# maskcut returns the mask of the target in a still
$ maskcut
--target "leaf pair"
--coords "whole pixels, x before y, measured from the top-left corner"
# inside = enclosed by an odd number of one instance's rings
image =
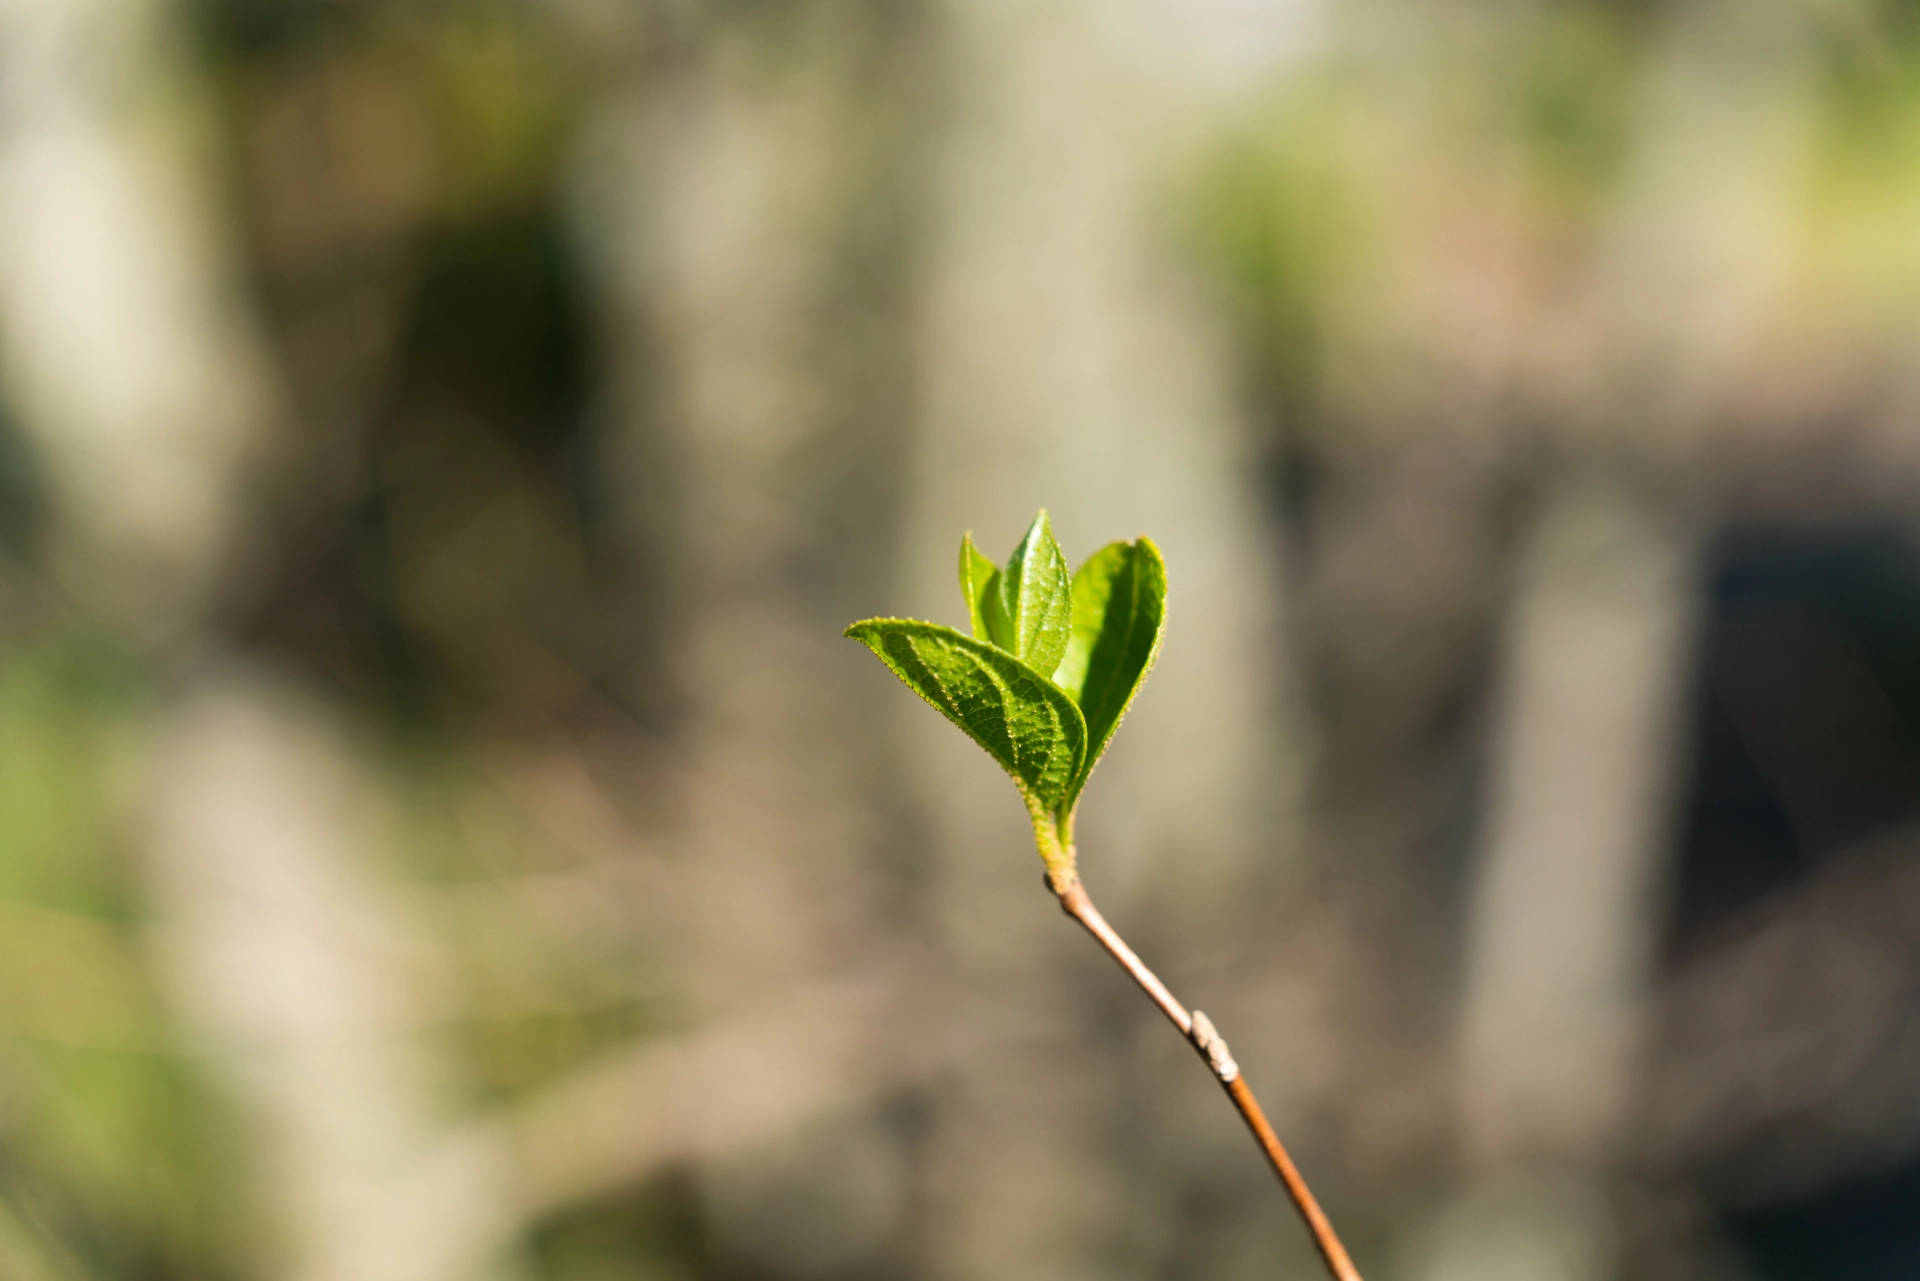
[[[1036,818],[1050,817],[1057,831],[1070,819],[1081,790],[1157,656],[1164,632],[1166,579],[1160,552],[1149,539],[1110,543],[1071,575],[1043,510],[1004,567],[997,568],[964,536],[958,567],[973,634],[915,620],[871,619],[854,624],[845,633],[864,643],[904,681],[982,746],[1012,776]]]

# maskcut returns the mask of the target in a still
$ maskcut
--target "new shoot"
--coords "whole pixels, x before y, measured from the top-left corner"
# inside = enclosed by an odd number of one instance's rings
[[[1100,915],[1079,880],[1074,839],[1075,814],[1084,785],[1158,656],[1165,632],[1166,572],[1159,550],[1149,538],[1110,543],[1071,573],[1043,510],[1004,566],[996,566],[964,535],[960,546],[959,576],[972,634],[929,622],[878,617],[855,623],[845,633],[869,647],[899,678],[988,752],[1011,776],[1029,813],[1048,885],[1066,911],[1117,961],[1198,1052],[1242,1116],[1296,1206],[1335,1281],[1361,1281],[1347,1253],[1259,1106],[1226,1045],[1204,1013],[1184,1007]]]

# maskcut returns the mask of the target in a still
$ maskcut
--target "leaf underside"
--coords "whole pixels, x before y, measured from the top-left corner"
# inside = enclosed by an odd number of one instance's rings
[[[963,536],[960,552],[959,571],[961,589],[967,604],[972,636],[979,641],[992,641],[983,615],[983,604],[986,593],[995,586],[996,566],[975,546],[969,533]]]
[[[1088,741],[1086,723],[1072,699],[1037,671],[994,646],[941,625],[914,620],[870,619],[853,624],[845,633],[869,647],[895,674],[984,748],[1011,775],[1031,804],[1046,812],[1061,812],[1077,791]]]
[[[1087,751],[1067,799],[1073,800],[1100,758],[1157,657],[1165,629],[1166,572],[1159,550],[1151,540],[1143,537],[1133,542],[1113,542],[1088,559],[1072,579],[1072,630],[1066,650],[1052,680],[1073,699],[1085,718],[1088,736]]]

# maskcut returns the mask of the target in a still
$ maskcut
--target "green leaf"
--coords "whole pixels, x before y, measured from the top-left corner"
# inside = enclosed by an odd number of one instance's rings
[[[1085,717],[1089,746],[1069,795],[1070,803],[1091,773],[1157,657],[1165,629],[1166,569],[1158,549],[1149,538],[1111,543],[1088,559],[1072,577],[1072,634],[1052,681],[1073,698]]]
[[[1048,514],[1042,509],[994,584],[990,582],[982,612],[989,636],[995,643],[1043,675],[1053,672],[1068,643],[1071,627],[1071,582],[1066,560],[1052,534]]]
[[[982,601],[993,582],[997,570],[993,563],[974,545],[970,533],[964,534],[960,550],[959,571],[960,585],[967,604],[972,634],[976,640],[991,641],[982,612]]]
[[[1050,813],[1059,811],[1072,796],[1088,740],[1085,722],[1073,701],[1038,672],[996,647],[940,625],[912,620],[870,619],[853,624],[845,633],[866,645],[907,684],[981,745],[1013,778],[1033,808]]]
[[[995,568],[982,594],[981,607],[984,634],[981,638],[1010,654],[1014,652],[1017,645],[1013,622],[1006,608],[1003,590],[1004,572]]]

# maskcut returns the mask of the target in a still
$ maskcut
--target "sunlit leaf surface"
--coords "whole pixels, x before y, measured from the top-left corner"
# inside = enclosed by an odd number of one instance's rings
[[[872,619],[853,624],[845,633],[867,645],[898,676],[991,754],[1030,798],[1046,811],[1058,810],[1070,797],[1086,751],[1087,733],[1081,713],[1070,698],[1039,673],[1003,651],[944,626],[912,620]]]

